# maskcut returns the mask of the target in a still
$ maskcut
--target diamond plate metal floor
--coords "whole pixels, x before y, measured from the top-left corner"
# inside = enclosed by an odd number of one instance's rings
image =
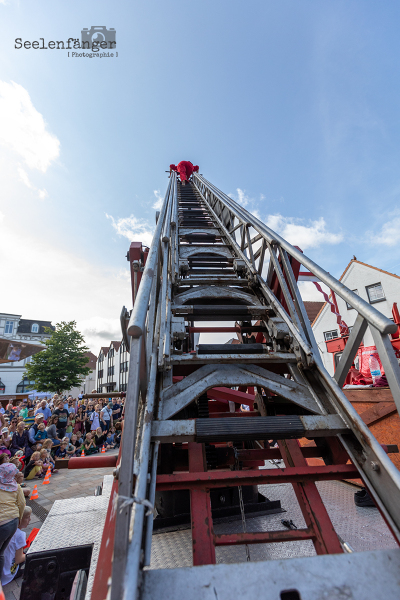
[[[397,544],[377,509],[372,507],[364,508],[356,507],[354,503],[354,492],[358,489],[348,483],[331,481],[316,483],[336,531],[356,552],[361,551],[399,548]],[[291,484],[259,485],[259,491],[271,500],[281,500],[282,508],[288,512],[246,519],[247,531],[256,532],[282,530],[281,518],[292,519],[299,529],[306,526],[298,503]],[[150,569],[160,569],[192,566],[191,530],[185,530],[153,535],[151,562]],[[259,544],[250,546],[251,561],[274,560],[315,555],[313,543],[308,541],[268,544]],[[216,548],[217,563],[237,563],[246,561],[245,546],[229,546]],[[225,523],[214,524],[215,533],[233,533],[242,531],[241,519]],[[278,468],[267,461],[265,468]]]

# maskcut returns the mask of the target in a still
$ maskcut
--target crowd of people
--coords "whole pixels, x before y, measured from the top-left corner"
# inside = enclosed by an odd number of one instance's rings
[[[12,403],[0,408],[0,570],[2,586],[22,575],[25,558],[26,535],[22,530],[29,525],[32,509],[25,504],[30,492],[23,481],[44,477],[49,467],[54,474],[58,471],[55,467],[57,459],[68,459],[73,456],[89,455],[120,446],[124,406],[120,399],[99,398],[84,400],[81,394],[77,399],[56,394],[49,400],[40,400],[36,402],[30,399]]]
[[[45,400],[34,401],[29,399],[7,405],[6,409],[0,409],[0,465],[9,462],[15,465],[24,475],[25,479],[42,478],[50,466],[51,472],[56,473],[55,463],[57,459],[68,459],[74,456],[89,455],[119,447],[121,435],[123,412],[123,405],[120,399],[99,398],[84,400],[82,396],[77,399],[70,397],[62,397],[55,394],[49,401]]]

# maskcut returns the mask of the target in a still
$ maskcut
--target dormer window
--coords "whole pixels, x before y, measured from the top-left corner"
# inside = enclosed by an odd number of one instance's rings
[[[6,321],[5,326],[5,334],[12,334],[13,332],[13,321]]]
[[[39,333],[39,325],[37,323],[33,323],[35,324],[32,324],[31,329],[31,333]]]

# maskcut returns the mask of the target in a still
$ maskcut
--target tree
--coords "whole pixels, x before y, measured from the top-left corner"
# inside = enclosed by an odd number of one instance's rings
[[[35,389],[40,392],[55,392],[59,394],[81,385],[82,379],[90,372],[90,368],[86,366],[88,358],[85,354],[89,349],[85,344],[82,334],[75,329],[76,321],[57,323],[55,331],[48,327],[45,328],[46,333],[52,334],[50,338],[45,341],[46,349],[36,354],[26,368],[26,374],[29,379],[35,381]]]

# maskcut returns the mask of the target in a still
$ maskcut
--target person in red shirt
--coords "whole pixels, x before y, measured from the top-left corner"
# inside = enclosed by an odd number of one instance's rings
[[[193,172],[199,172],[199,166],[195,165],[195,166],[189,161],[180,161],[176,167],[173,163],[170,166],[170,175],[172,171],[174,171],[179,173],[182,184],[184,186],[189,179]]]

